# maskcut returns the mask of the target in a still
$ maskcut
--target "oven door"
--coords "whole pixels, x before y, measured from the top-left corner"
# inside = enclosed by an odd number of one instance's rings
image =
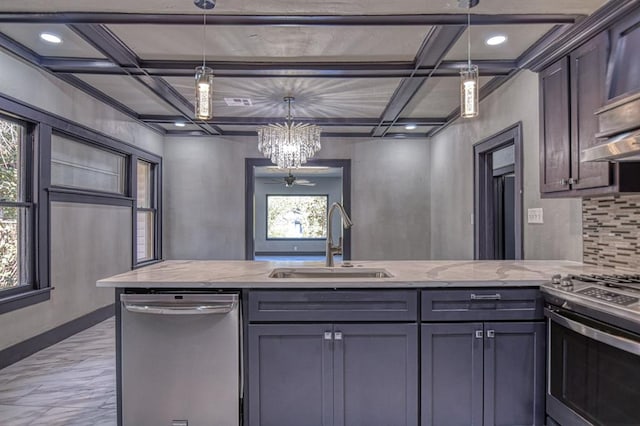
[[[640,337],[572,312],[556,309],[546,309],[545,314],[548,318],[548,336],[549,342],[547,404],[547,414],[563,426],[584,425],[628,426],[640,424]]]

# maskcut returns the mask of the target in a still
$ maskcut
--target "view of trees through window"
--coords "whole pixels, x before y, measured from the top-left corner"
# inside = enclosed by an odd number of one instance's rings
[[[267,238],[272,239],[284,238],[303,239],[317,239],[326,238],[327,195],[321,195],[285,196],[267,195]]]
[[[20,186],[20,142],[22,126],[0,118],[0,269],[0,290],[19,285],[19,218],[22,209],[9,205],[12,203],[19,202],[21,195],[19,190]]]

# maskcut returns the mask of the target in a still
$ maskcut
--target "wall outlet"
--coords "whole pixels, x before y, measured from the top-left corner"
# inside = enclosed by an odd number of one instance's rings
[[[543,216],[543,209],[541,208],[530,208],[532,209],[528,209],[528,223],[531,224],[542,224],[544,223]]]

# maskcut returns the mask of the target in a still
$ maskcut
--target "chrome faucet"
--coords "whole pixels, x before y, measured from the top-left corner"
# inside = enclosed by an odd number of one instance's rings
[[[326,261],[325,266],[330,267],[334,267],[334,254],[342,254],[343,246],[343,240],[341,236],[337,246],[333,246],[332,233],[332,216],[336,208],[339,209],[342,219],[343,228],[347,229],[354,225],[343,207],[339,202],[334,202],[329,209],[327,217],[327,228],[326,251]]]

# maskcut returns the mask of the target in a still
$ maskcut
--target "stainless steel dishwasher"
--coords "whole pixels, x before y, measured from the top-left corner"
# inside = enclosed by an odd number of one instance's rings
[[[238,426],[241,382],[240,357],[240,319],[237,293],[184,293],[121,294],[122,312],[121,316],[122,354],[122,426]]]

